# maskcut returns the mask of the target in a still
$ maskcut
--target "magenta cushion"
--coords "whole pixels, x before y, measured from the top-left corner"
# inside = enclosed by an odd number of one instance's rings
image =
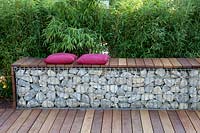
[[[110,55],[104,54],[85,54],[83,55],[79,58],[78,59],[76,62],[79,64],[83,64],[94,65],[102,65],[106,64],[110,57],[108,56]]]
[[[44,61],[48,64],[68,64],[72,63],[76,60],[77,56],[73,54],[67,53],[54,53],[56,54],[49,55]]]

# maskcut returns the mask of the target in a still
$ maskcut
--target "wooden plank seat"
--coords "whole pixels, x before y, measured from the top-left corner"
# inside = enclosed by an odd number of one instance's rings
[[[67,67],[65,68],[72,67],[94,67],[99,68],[103,67],[116,68],[200,68],[200,58],[111,58],[108,63],[107,63],[104,65],[83,65],[77,64],[75,61],[73,64],[57,65],[50,64],[46,64],[42,58],[41,59],[37,58],[26,57],[19,60],[12,64],[12,67],[42,67],[40,68],[47,67]]]

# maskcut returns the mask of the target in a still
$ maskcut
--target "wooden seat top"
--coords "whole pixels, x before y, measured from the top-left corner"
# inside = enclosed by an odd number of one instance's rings
[[[44,61],[44,59],[38,58],[25,57],[20,59],[11,65],[14,67],[67,67],[65,68],[72,67],[99,67],[118,68],[200,68],[200,58],[112,58],[104,65],[83,65],[77,64],[75,61],[73,64],[59,65],[46,64]]]

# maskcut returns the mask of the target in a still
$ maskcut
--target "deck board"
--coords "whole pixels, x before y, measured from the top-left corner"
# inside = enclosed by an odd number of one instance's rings
[[[19,130],[17,131],[20,133],[24,133],[28,132],[31,127],[39,115],[41,111],[42,110],[33,110],[27,119],[23,124]]]
[[[161,110],[163,111],[133,110],[90,110],[62,109],[54,109],[42,110],[38,109],[28,110],[24,109],[22,110],[0,109],[0,125],[0,132],[17,132],[21,133],[30,132],[28,133],[42,132],[79,133],[79,132],[86,133],[127,133],[131,132],[142,133],[142,132],[146,133],[153,132],[157,133],[168,132],[172,133],[177,132],[196,132],[200,131],[200,112],[198,111],[181,110],[175,111],[169,111]]]
[[[195,132],[196,132],[187,114],[185,111],[177,111],[177,113],[183,125],[186,132],[192,132],[190,133]]]
[[[151,121],[153,128],[154,133],[164,133],[164,132],[161,122],[158,111],[157,111],[151,110],[153,111],[149,111],[150,116],[151,120]]]
[[[32,126],[29,131],[29,133],[32,133],[39,132],[39,131],[46,119],[49,114],[50,110],[42,110],[42,111],[39,116],[38,116],[36,120]]]
[[[112,125],[112,110],[105,110],[104,113],[103,120],[102,129],[102,133],[111,133],[112,131],[112,127],[111,129]]]
[[[184,132],[185,132],[184,128],[180,120],[180,119],[175,111],[167,111],[172,124],[174,128],[175,132],[181,132],[179,133]]]
[[[163,64],[159,58],[153,58],[152,60],[154,64],[155,68],[163,68]]]
[[[0,116],[0,126],[6,121],[13,112],[15,110],[11,109],[6,109],[4,113]]]
[[[122,132],[125,133],[132,133],[131,117],[131,112],[128,110],[123,110],[122,113]]]
[[[30,110],[24,110],[22,113],[12,125],[7,132],[9,133],[16,132],[18,131],[21,126],[28,117],[29,115],[32,111]]]
[[[163,128],[166,133],[171,132],[169,133],[174,133],[174,129],[170,120],[167,112],[163,110],[164,111],[158,111],[160,118]]]
[[[161,61],[165,69],[166,68],[173,68],[174,67],[168,58],[160,58]]]
[[[194,112],[196,111],[188,111],[190,110],[186,111],[193,125],[197,132],[198,131],[199,133],[200,129],[200,118],[199,120],[198,115]]]
[[[112,125],[112,132],[115,133],[121,133],[122,131],[121,124],[122,126],[121,114],[121,110],[113,110],[113,118],[112,122],[113,120]]]
[[[78,110],[75,118],[71,129],[70,132],[73,133],[80,133],[83,122],[85,115],[86,111],[84,110]]]
[[[90,133],[91,131],[92,124],[94,115],[94,112],[96,111],[92,110],[88,110],[85,115],[85,116],[81,130],[81,133]]]
[[[146,68],[154,68],[155,67],[153,62],[151,58],[145,58],[144,61]]]
[[[144,132],[147,133],[153,133],[153,131],[152,124],[150,119],[149,112],[146,110],[140,110],[141,118],[143,129]]]
[[[63,123],[61,128],[60,131],[62,133],[70,132],[70,130],[72,126],[74,120],[77,112],[77,110],[69,110],[65,119],[64,123]]]
[[[101,132],[103,117],[103,110],[96,110],[94,116],[93,122],[92,126],[91,133],[100,133]]]
[[[60,111],[57,116],[49,132],[50,133],[54,133],[60,131],[62,125],[64,121],[67,114],[68,110],[60,110]]]
[[[64,67],[68,68],[75,67],[93,67],[97,68],[102,67],[112,67],[110,68],[117,67],[121,67],[136,68],[134,67],[143,68],[200,68],[200,58],[110,58],[108,62],[104,65],[84,65],[78,64],[75,62],[71,64],[47,64],[44,62],[44,58],[43,58],[24,57],[23,57],[12,64],[12,67]]]
[[[140,111],[138,110],[132,110],[131,113],[132,124],[132,128],[133,132],[140,133],[144,132],[143,131],[141,122]]]
[[[16,110],[11,114],[13,115],[9,115],[11,116],[3,123],[4,124],[0,126],[0,132],[2,133],[7,132],[7,131],[13,124],[18,118],[21,114],[23,111],[24,110]]]
[[[134,58],[127,58],[127,67],[136,67],[136,63]]]
[[[48,132],[49,132],[50,129],[52,125],[55,120],[57,115],[58,115],[59,110],[57,109],[55,110],[51,110],[51,111],[48,116],[46,120],[42,126],[39,132],[41,133]]]

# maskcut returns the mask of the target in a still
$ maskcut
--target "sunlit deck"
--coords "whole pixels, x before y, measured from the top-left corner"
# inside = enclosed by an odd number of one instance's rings
[[[143,111],[125,110],[65,110],[61,110],[57,109],[53,110],[35,110],[22,110],[4,109],[0,109],[0,132],[17,132],[21,133],[30,132],[43,132],[41,133],[50,132],[67,132],[76,133],[80,132],[87,133],[91,132],[94,133],[101,133],[99,132],[108,133],[112,132],[115,133],[144,132],[156,132],[160,133],[165,132],[195,132],[200,131],[200,111],[149,111],[141,110]]]

